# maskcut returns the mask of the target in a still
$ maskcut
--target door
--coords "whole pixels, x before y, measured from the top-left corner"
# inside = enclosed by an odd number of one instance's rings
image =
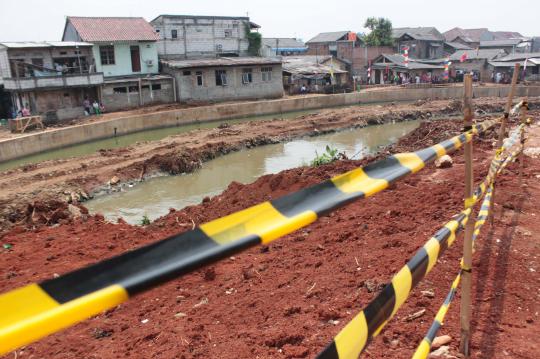
[[[139,46],[131,46],[130,48],[131,56],[132,72],[140,72],[141,70],[140,55],[140,51]]]

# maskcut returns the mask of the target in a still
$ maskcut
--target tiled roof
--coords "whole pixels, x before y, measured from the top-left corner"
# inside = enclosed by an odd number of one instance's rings
[[[466,29],[462,29],[458,27],[452,29],[445,32],[444,31],[444,35],[447,41],[453,41],[458,37],[467,38],[471,40],[470,42],[479,42],[482,35],[483,34],[490,31],[486,28]]]
[[[350,32],[348,31],[339,31],[335,32],[326,32],[320,33],[313,38],[306,42],[309,43],[333,42],[338,40],[345,36]]]
[[[144,18],[126,17],[68,17],[67,21],[71,23],[77,31],[82,40],[87,42],[142,41],[155,41],[159,40],[159,36],[155,32],[153,28]]]

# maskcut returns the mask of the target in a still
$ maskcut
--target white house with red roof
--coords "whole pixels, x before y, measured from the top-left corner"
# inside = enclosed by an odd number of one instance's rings
[[[172,77],[159,75],[157,44],[159,37],[152,26],[143,17],[89,17],[67,16],[62,41],[82,41],[93,44],[94,63],[95,71],[102,73],[105,79],[102,89],[101,100],[107,110],[117,110],[151,104],[171,102],[175,100],[175,94]]]

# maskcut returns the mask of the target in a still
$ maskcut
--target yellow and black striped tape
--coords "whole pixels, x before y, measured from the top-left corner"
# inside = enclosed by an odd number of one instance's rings
[[[486,180],[475,190],[476,194],[472,201],[460,215],[448,224],[425,244],[415,255],[394,277],[391,283],[387,285],[379,295],[372,301],[341,330],[330,344],[318,355],[318,359],[350,359],[357,358],[373,337],[377,336],[386,324],[394,315],[407,298],[409,294],[419,281],[427,275],[443,251],[453,243],[455,236],[465,225],[472,211],[472,207],[483,195],[486,190],[485,184],[488,178],[489,198],[490,199],[494,179],[511,160],[515,158],[520,151],[518,150],[509,155],[505,160],[494,159],[492,163],[494,168],[492,175],[487,175]],[[475,233],[479,231],[486,219],[489,211],[489,199],[487,205],[484,200],[480,211],[480,215],[475,227]],[[441,236],[441,231],[450,229],[448,225],[457,221],[458,226],[453,227],[450,238]],[[420,262],[428,263],[420,270],[414,271]],[[435,239],[440,243],[447,241],[447,246],[437,246]]]
[[[457,233],[463,229],[473,209],[469,208],[457,215],[424,244],[424,245],[404,267],[395,275],[390,283],[357,315],[336,335],[334,339],[316,358],[323,359],[342,359],[357,358],[372,338],[378,335],[383,328],[405,301],[412,290],[431,270],[445,250],[453,244]]]
[[[499,118],[475,125],[471,130],[435,145],[415,152],[397,154],[338,176],[324,182],[209,222],[191,231],[186,232],[93,265],[38,284],[33,284],[0,295],[0,355],[71,325],[117,305],[138,293],[257,244],[266,243],[308,225],[320,217],[355,200],[372,195],[385,189],[392,183],[409,174],[418,172],[428,163],[445,154],[452,152],[471,140],[473,136],[486,130],[497,123]],[[452,230],[447,228],[440,233],[441,238],[453,238]],[[417,266],[424,269],[428,263],[423,260]],[[430,246],[440,246],[435,238]],[[416,279],[422,269],[414,269]],[[459,225],[456,219],[451,226]]]
[[[421,342],[411,359],[426,359],[429,355],[432,343],[443,323],[451,303],[454,298],[461,279],[461,275],[464,270],[461,268],[453,282],[451,288],[446,297],[426,335]],[[493,189],[493,182],[492,182],[482,203],[475,225],[472,239],[473,245],[473,252],[474,250],[474,244],[480,232],[481,227],[483,226],[487,219],[490,211],[491,197]],[[463,266],[463,258],[461,261],[461,266]]]

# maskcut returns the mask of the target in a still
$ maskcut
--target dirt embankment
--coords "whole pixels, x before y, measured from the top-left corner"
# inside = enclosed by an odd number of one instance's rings
[[[42,162],[3,172],[0,178],[0,228],[6,230],[17,224],[24,224],[30,226],[49,225],[66,221],[79,211],[76,206],[98,188],[102,188],[114,177],[120,181],[136,181],[159,172],[176,174],[193,171],[203,162],[230,152],[245,148],[283,141],[302,136],[313,136],[352,127],[361,127],[393,121],[404,121],[414,119],[428,119],[434,116],[460,113],[460,101],[422,101],[415,104],[355,107],[326,110],[292,119],[285,120],[255,121],[213,129],[192,131],[188,133],[169,137],[160,141],[139,143],[125,148],[98,151],[96,154],[78,158]],[[505,100],[485,98],[476,101],[475,105],[480,111],[501,112]],[[68,202],[73,202],[75,206],[68,206]]]
[[[254,248],[145,293],[118,307],[17,351],[18,357],[93,358],[295,358],[314,357],[349,320],[370,301],[426,240],[463,206],[463,151],[458,151],[453,157],[454,167],[439,170],[432,165],[375,196],[355,202],[307,227],[266,246]],[[540,159],[526,157],[523,188],[518,185],[518,164],[511,164],[497,180],[494,229],[484,226],[474,259],[472,358],[539,358],[540,350],[536,343],[540,330],[538,291],[540,280],[536,271],[540,270],[538,232]],[[193,223],[199,224],[310,185],[369,162],[366,158],[360,161],[342,161],[317,168],[299,168],[264,176],[249,185],[233,183],[221,194],[202,204],[175,211],[145,227],[106,223],[100,215],[53,227],[41,227],[30,231],[18,226],[2,239],[13,248],[2,252],[0,287],[3,291],[51,277],[190,229]],[[364,356],[370,358],[408,358],[427,330],[459,267],[462,239],[460,235],[453,247],[449,249],[378,338],[369,346]],[[461,123],[454,121],[426,122],[388,150],[398,152],[414,150],[446,138],[460,131]],[[492,144],[494,133],[490,132],[474,144],[475,183],[484,179],[493,153]],[[441,334],[451,334],[450,352],[456,353],[459,340],[459,293],[449,312]],[[407,315],[426,309],[424,316],[410,321],[405,320]],[[540,129],[535,127],[535,136],[540,137]],[[427,297],[422,291],[434,292]]]

